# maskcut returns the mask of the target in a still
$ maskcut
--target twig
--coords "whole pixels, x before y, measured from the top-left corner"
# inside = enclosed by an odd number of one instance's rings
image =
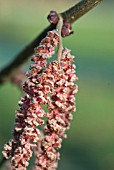
[[[18,54],[11,63],[0,71],[0,84],[2,84],[9,80],[12,75],[16,73],[14,72],[23,65],[29,58],[32,54],[34,49],[46,35],[48,31],[53,30],[55,27],[56,26],[52,24],[46,28],[42,33],[38,35],[36,39],[32,41],[29,45]],[[62,13],[61,14],[64,20],[69,21],[71,23],[72,23],[77,20],[86,13],[102,1],[103,0],[82,0],[77,4],[73,6],[73,7]]]
[[[38,47],[38,45],[43,38],[46,37],[48,31],[53,30],[55,27],[55,25],[52,25],[52,24],[44,30],[41,34],[37,36],[35,40],[34,40],[24,49],[16,56],[12,62],[0,71],[0,84],[2,84],[9,80],[15,73],[16,72],[17,74],[17,69],[18,69],[27,61],[34,51],[34,49],[37,45]]]
[[[70,22],[71,24],[77,20],[89,11],[96,6],[101,2],[104,0],[83,0],[81,1],[77,4],[66,11],[62,13],[61,14],[64,19],[65,20]]]

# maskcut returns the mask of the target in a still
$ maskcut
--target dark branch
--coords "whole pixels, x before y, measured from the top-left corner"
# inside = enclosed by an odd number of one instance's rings
[[[34,51],[34,49],[37,45],[38,47],[38,45],[43,38],[46,37],[47,32],[54,29],[55,27],[55,25],[52,25],[52,24],[46,28],[41,34],[36,37],[36,39],[35,39],[27,46],[16,56],[12,62],[0,71],[0,84],[2,84],[9,80],[15,73],[15,71],[19,68],[27,61]]]
[[[66,11],[60,14],[63,16],[64,20],[69,21],[71,23],[75,22],[77,20],[82,16],[85,14],[100,3],[102,0],[83,0],[81,1],[77,4]]]
[[[2,84],[9,80],[14,73],[15,75],[15,71],[19,68],[27,61],[34,51],[34,49],[46,35],[48,31],[53,30],[55,27],[56,26],[52,24],[46,28],[40,35],[38,35],[36,39],[31,42],[28,46],[19,53],[11,63],[0,71],[0,84]],[[78,19],[94,7],[102,1],[103,0],[83,0],[71,8],[66,11],[62,13],[61,14],[64,20],[69,21],[71,23],[72,23]]]

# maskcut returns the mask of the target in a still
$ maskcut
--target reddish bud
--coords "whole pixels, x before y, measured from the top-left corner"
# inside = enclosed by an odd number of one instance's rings
[[[59,19],[58,15],[56,11],[50,11],[50,13],[47,18],[50,23],[57,24]]]
[[[70,36],[68,35],[73,34],[72,26],[71,25],[68,21],[64,21],[63,24],[62,28],[61,33],[63,37]],[[59,20],[59,17],[56,11],[50,11],[50,13],[47,18],[48,19],[50,23],[57,24]]]
[[[68,36],[71,34],[73,34],[73,32],[71,24],[67,21],[66,20],[63,24],[62,30],[61,33],[63,37]]]

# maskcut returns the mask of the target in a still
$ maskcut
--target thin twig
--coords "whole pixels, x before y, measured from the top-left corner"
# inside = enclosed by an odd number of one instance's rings
[[[24,49],[16,56],[15,57],[13,61],[8,65],[0,71],[0,84],[2,84],[9,80],[12,75],[16,73],[14,72],[19,68],[27,61],[34,51],[34,49],[46,35],[48,31],[53,30],[55,27],[56,26],[52,24],[46,28],[42,33],[37,36],[35,40],[34,40]],[[103,0],[82,0],[77,4],[73,6],[73,7],[62,13],[61,14],[64,20],[69,21],[71,23],[72,23],[77,20],[86,13],[102,1]]]

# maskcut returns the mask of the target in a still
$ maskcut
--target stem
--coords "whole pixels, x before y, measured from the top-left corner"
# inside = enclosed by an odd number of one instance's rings
[[[34,40],[24,49],[17,55],[15,57],[13,61],[8,65],[0,71],[0,84],[2,84],[9,80],[10,80],[11,76],[14,75],[16,70],[18,69],[27,61],[34,51],[33,50],[40,42],[46,35],[48,31],[55,29],[55,25],[52,24],[46,28],[42,33],[37,36],[35,40]],[[69,21],[71,23],[72,23],[77,20],[86,13],[102,1],[103,0],[82,0],[77,4],[73,6],[73,7],[62,13],[61,14],[64,20]]]
[[[59,21],[56,28],[59,33],[59,40],[58,49],[58,53],[57,58],[59,63],[60,65],[60,63],[62,52],[63,47],[62,46],[62,41],[61,32],[63,24],[63,19],[61,15],[59,15]]]

